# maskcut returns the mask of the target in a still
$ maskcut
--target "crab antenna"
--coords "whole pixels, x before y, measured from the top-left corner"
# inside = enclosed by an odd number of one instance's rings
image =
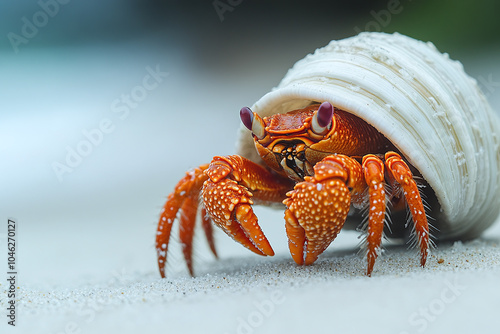
[[[324,134],[330,127],[333,116],[333,106],[328,102],[323,102],[319,107],[317,111],[314,113],[311,125],[313,132],[317,134]]]
[[[259,140],[265,138],[265,124],[261,117],[255,113],[251,111],[251,109],[247,107],[243,107],[240,111],[240,117],[242,122]]]

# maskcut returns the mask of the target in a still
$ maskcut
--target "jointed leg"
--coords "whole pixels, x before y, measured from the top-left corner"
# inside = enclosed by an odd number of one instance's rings
[[[181,210],[180,225],[180,239],[183,247],[183,251],[189,271],[192,273],[191,254],[191,249],[192,237],[198,205],[198,197],[204,181],[208,178],[203,171],[208,168],[208,163],[186,173],[185,177],[180,180],[176,186],[173,193],[169,195],[161,213],[156,236],[156,240],[157,260],[161,276],[165,278],[165,266],[167,259],[167,254],[171,231],[173,223],[180,209]]]
[[[289,246],[292,257],[297,264],[312,264],[334,239],[344,224],[351,201],[354,206],[362,204],[366,195],[366,186],[368,188],[369,214],[368,218],[367,253],[367,275],[371,275],[376,259],[380,251],[386,212],[386,197],[384,171],[384,163],[381,158],[374,155],[368,155],[363,158],[362,166],[354,159],[341,155],[334,155],[324,159],[314,167],[315,175],[311,177],[306,177],[304,181],[297,184],[294,190],[287,193],[288,198],[283,202],[288,208],[285,213],[286,229],[289,240]],[[427,219],[420,195],[412,174],[409,168],[396,152],[388,152],[385,157],[385,166],[389,173],[391,184],[396,187],[401,187],[406,201],[411,211],[421,251],[421,266],[425,264],[428,252],[429,239]]]
[[[210,248],[215,257],[218,258],[217,252],[216,251],[215,244],[213,236],[213,230],[212,221],[205,208],[206,207],[202,207],[201,213],[202,217],[202,226],[203,228]]]
[[[417,186],[413,178],[413,176],[408,166],[396,152],[388,152],[385,156],[385,163],[392,176],[402,189],[412,217],[416,232],[421,254],[421,266],[425,265],[429,249],[429,228],[427,218],[422,200]]]
[[[382,238],[386,211],[386,206],[384,174],[384,164],[381,159],[374,155],[365,155],[362,163],[365,180],[369,190],[369,214],[368,219],[367,244],[367,260],[368,264],[367,269],[367,275],[370,277],[377,257],[380,251],[381,241]]]

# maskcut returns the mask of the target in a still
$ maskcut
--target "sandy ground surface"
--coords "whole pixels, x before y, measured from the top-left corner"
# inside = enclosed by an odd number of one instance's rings
[[[275,258],[263,259],[253,255],[227,256],[220,260],[197,266],[198,277],[190,278],[184,273],[171,273],[167,279],[159,279],[155,268],[140,270],[133,266],[114,269],[108,277],[95,281],[78,278],[51,288],[38,288],[33,284],[22,284],[19,293],[19,330],[26,332],[57,333],[96,333],[101,332],[136,333],[140,330],[161,330],[178,333],[251,333],[302,332],[312,330],[316,332],[328,332],[332,329],[345,333],[359,333],[373,329],[377,332],[392,333],[468,333],[472,332],[495,333],[499,325],[500,291],[498,284],[500,277],[500,228],[496,227],[482,238],[473,242],[442,245],[433,252],[425,269],[419,268],[416,252],[409,251],[403,246],[388,247],[383,257],[378,262],[372,278],[364,277],[365,261],[356,252],[355,247],[333,247],[313,266],[305,268],[295,266],[283,248]],[[125,261],[122,254],[108,254],[114,259]],[[345,242],[356,237],[344,236]]]
[[[440,244],[433,250],[425,268],[419,267],[417,251],[397,242],[387,243],[371,278],[364,276],[365,261],[358,253],[358,233],[344,231],[315,265],[305,268],[296,266],[288,253],[282,213],[261,207],[257,210],[263,228],[276,252],[274,258],[263,258],[250,253],[218,231],[217,237],[220,260],[213,260],[202,237],[197,237],[195,255],[197,277],[189,278],[179,254],[179,244],[172,244],[167,279],[160,279],[155,263],[154,238],[157,217],[166,196],[187,169],[210,160],[213,155],[232,153],[239,121],[237,112],[242,105],[249,105],[277,83],[289,65],[252,67],[261,60],[254,59],[242,81],[242,72],[231,71],[216,74],[202,68],[193,73],[188,60],[170,51],[168,60],[153,52],[141,53],[141,46],[132,45],[133,54],[108,49],[107,54],[121,54],[103,61],[98,50],[60,50],[58,59],[42,52],[37,55],[39,63],[32,61],[33,54],[3,59],[12,65],[3,71],[4,81],[17,84],[2,87],[10,112],[0,123],[0,135],[5,161],[0,167],[2,194],[2,213],[18,221],[17,327],[6,326],[6,279],[0,281],[1,333],[136,333],[140,331],[174,333],[274,333],[281,332],[398,333],[497,333],[500,326],[500,223],[496,224],[476,241]],[[126,114],[113,108],[116,99],[140,86],[150,70],[158,70],[165,73],[155,89]],[[109,130],[71,170],[58,178],[53,162],[64,162],[71,149],[75,150],[104,121]],[[494,56],[486,55],[471,62],[465,67],[477,78],[500,78],[500,71]],[[496,109],[500,110],[499,93],[488,96]],[[5,249],[6,229],[2,223],[0,245]],[[18,92],[23,82],[43,82],[43,85],[26,85]]]

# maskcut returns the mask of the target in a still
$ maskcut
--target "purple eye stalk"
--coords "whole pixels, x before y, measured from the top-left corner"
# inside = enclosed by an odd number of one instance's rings
[[[265,126],[264,122],[260,116],[255,113],[251,111],[251,109],[247,107],[243,107],[240,111],[240,117],[242,122],[245,126],[247,128],[260,140],[264,138],[266,134],[265,131]]]
[[[240,111],[240,117],[243,124],[250,130],[252,130],[252,126],[253,120],[254,118],[253,113],[250,108],[246,107],[242,107]]]
[[[316,134],[321,135],[326,134],[327,131],[330,130],[331,125],[333,116],[333,106],[328,102],[323,102],[319,107],[317,111],[314,113],[311,125],[312,131]]]

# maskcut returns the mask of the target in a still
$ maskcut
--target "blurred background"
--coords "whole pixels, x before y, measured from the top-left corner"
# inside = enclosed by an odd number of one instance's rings
[[[18,242],[20,282],[31,286],[52,285],[65,286],[109,278],[117,271],[136,271],[156,275],[154,240],[157,217],[166,197],[187,169],[210,161],[213,155],[233,154],[240,108],[253,103],[277,84],[294,62],[332,40],[352,36],[361,31],[399,32],[418,39],[433,41],[439,50],[463,62],[466,71],[476,79],[495,109],[500,111],[500,2],[495,0],[415,1],[410,0],[300,1],[254,1],[232,0],[208,1],[110,0],[95,2],[60,0],[1,2],[0,12],[0,244],[5,242],[7,217],[14,218],[19,223]],[[273,245],[287,253],[281,211],[273,221],[263,222]],[[227,240],[227,248],[220,246],[221,255],[233,256],[244,249]]]

